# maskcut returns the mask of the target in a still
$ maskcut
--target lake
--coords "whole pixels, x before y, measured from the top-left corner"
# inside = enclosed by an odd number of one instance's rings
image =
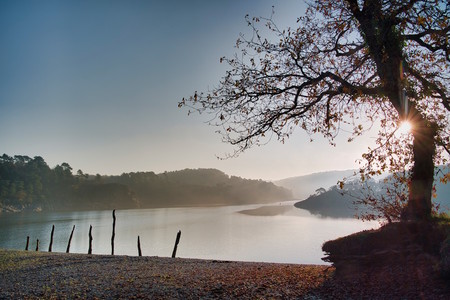
[[[307,211],[293,207],[293,202],[285,202],[265,206],[261,211],[262,205],[168,208],[129,210],[116,210],[115,255],[137,255],[137,237],[140,236],[142,254],[146,256],[158,256],[167,257],[171,256],[178,230],[182,232],[176,257],[227,260],[312,264],[325,264],[321,259],[324,255],[321,249],[323,242],[363,230],[380,227],[378,222],[364,222],[354,219],[340,219],[322,218],[312,215]],[[48,251],[52,225],[55,225],[53,252],[65,252],[72,227],[76,226],[71,245],[70,253],[87,253],[89,245],[88,233],[90,224],[93,226],[93,254],[111,254],[112,211],[84,211],[80,212],[33,212],[10,214],[0,214],[0,249],[25,249],[27,236],[31,236],[29,250],[35,250],[38,238],[40,251]],[[239,213],[246,209],[247,214]]]

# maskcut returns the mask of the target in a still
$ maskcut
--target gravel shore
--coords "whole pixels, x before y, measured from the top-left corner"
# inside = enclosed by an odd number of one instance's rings
[[[334,268],[323,265],[308,265],[257,263],[171,258],[70,254],[0,250],[0,299],[422,299],[449,299],[448,287],[445,282],[434,282],[430,287],[430,280],[424,278],[424,274],[417,275],[423,282],[412,282],[396,289],[399,283],[368,282],[365,278],[351,282],[341,282],[333,277]],[[411,281],[410,276],[404,280]]]

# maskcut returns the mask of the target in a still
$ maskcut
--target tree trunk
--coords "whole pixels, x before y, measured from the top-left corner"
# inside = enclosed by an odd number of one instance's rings
[[[412,170],[411,179],[409,189],[409,197],[407,205],[402,215],[403,221],[425,221],[430,219],[432,206],[432,191],[434,176],[434,159],[436,148],[435,139],[437,131],[436,125],[424,119],[420,114],[416,113],[411,120],[412,125],[413,143],[413,154],[414,164]]]
[[[361,24],[360,28],[365,36],[365,41],[369,48],[371,56],[376,64],[377,72],[383,84],[384,93],[389,99],[401,119],[408,118],[412,125],[413,143],[413,156],[414,162],[409,189],[409,196],[407,205],[403,212],[401,217],[403,221],[411,221],[428,220],[431,215],[431,201],[434,171],[434,159],[436,148],[435,140],[437,132],[437,126],[422,116],[412,104],[409,110],[403,105],[406,100],[402,96],[404,85],[400,66],[405,62],[404,55],[404,39],[390,18],[386,18],[380,1],[365,1],[363,12],[359,10],[356,1],[348,1],[352,8],[353,13]]]

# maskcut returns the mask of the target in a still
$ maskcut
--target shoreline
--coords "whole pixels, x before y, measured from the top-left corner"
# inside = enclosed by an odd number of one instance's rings
[[[192,204],[160,205],[149,206],[141,207],[132,207],[117,209],[115,210],[141,210],[152,209],[175,208],[209,208],[213,207],[238,206],[260,205],[261,206],[275,206],[280,204],[284,205],[292,203],[292,207],[296,202],[304,200],[292,199],[290,199],[272,202],[262,203],[257,202],[253,203],[246,203],[232,204],[224,202],[225,203],[212,203]],[[9,214],[32,213],[58,213],[75,212],[98,211],[111,211],[115,209],[114,207],[108,208],[99,209],[83,208],[72,210],[74,209],[45,209],[39,206],[37,207],[18,207],[11,205],[5,206],[0,206],[0,214]]]
[[[0,298],[55,298],[106,299],[117,298],[128,299],[132,298],[145,299],[240,299],[267,298],[276,299],[301,297],[315,293],[315,291],[325,279],[332,276],[333,268],[323,265],[302,265],[279,263],[245,262],[147,256],[140,257],[120,255],[98,255],[55,253],[0,249],[0,277],[7,279],[0,282]]]
[[[53,299],[185,299],[365,299],[448,299],[450,292],[445,283],[426,273],[412,272],[405,273],[403,268],[390,268],[384,272],[357,273],[352,280],[346,281],[334,277],[334,267],[323,265],[308,265],[277,263],[243,262],[161,257],[148,257],[75,254],[9,250],[0,250],[0,294],[0,298]]]

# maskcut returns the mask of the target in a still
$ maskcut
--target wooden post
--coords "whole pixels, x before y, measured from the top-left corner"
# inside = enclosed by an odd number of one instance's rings
[[[140,238],[138,235],[137,243],[138,251],[138,255],[141,256],[142,256],[142,254],[140,242]]]
[[[27,240],[25,250],[28,251],[29,245],[29,241],[30,237],[28,236],[27,235]]]
[[[179,243],[181,235],[181,230],[179,230],[177,234],[177,235],[174,247],[172,254],[172,258],[175,258],[177,250],[177,247]]]
[[[49,248],[48,252],[52,252],[53,237],[54,233],[55,225],[52,226],[50,241]]]
[[[70,235],[66,251],[66,253],[69,253],[71,244],[71,242],[75,228],[75,225],[73,225],[73,228]]]
[[[39,239],[37,239],[36,250],[37,251],[39,251]]]
[[[111,251],[111,255],[114,255],[114,247],[115,231],[115,225],[116,223],[115,208],[112,213],[113,219],[113,226],[112,230],[111,245],[112,249]]]
[[[90,225],[89,234],[89,245],[88,254],[92,254],[92,239],[93,241],[92,234],[92,225]]]

